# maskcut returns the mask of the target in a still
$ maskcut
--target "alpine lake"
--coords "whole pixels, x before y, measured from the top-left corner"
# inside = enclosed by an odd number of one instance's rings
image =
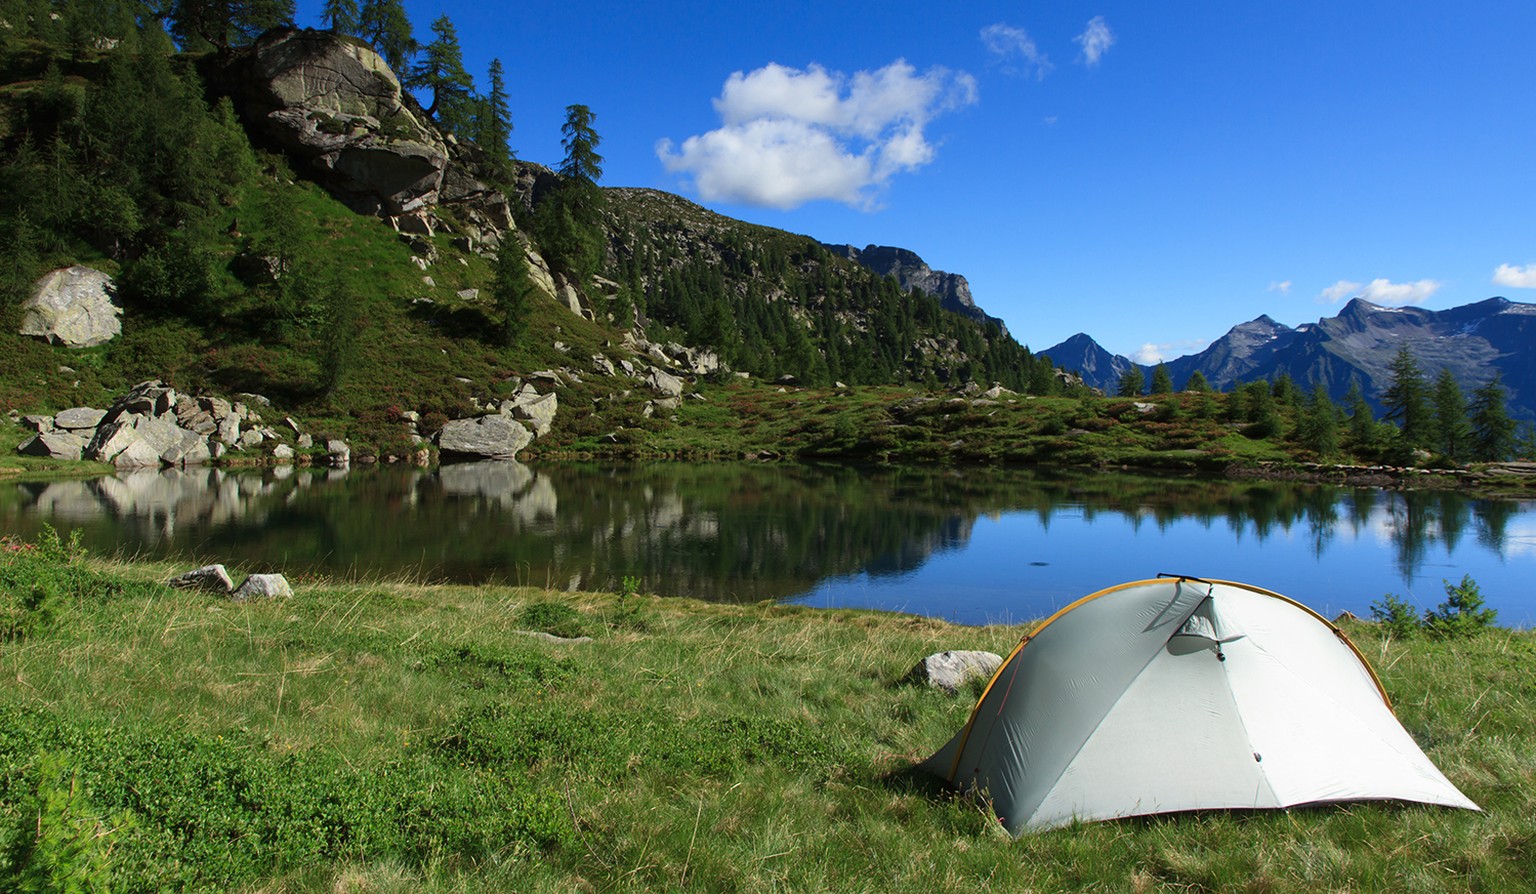
[[[480,461],[425,470],[392,466],[131,472],[105,478],[0,485],[0,513],[6,533],[32,539],[45,524],[79,535],[93,553],[184,562],[187,568],[218,561],[244,572],[277,571],[299,582],[310,576],[470,583],[499,582],[563,590],[615,591],[629,584],[642,592],[736,602],[779,600],[821,607],[862,607],[930,615],[966,624],[1009,623],[1041,618],[1098,589],[1163,573],[1240,581],[1282,593],[1331,618],[1345,611],[1369,618],[1372,604],[1390,592],[1425,610],[1445,600],[1444,583],[1472,577],[1503,627],[1536,624],[1536,500],[1480,499],[1445,490],[1395,490],[1035,469],[858,467],[748,463],[536,464]]]

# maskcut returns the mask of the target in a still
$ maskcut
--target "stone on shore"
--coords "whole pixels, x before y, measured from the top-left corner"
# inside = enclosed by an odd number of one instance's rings
[[[245,600],[255,598],[285,598],[294,595],[291,587],[282,574],[252,574],[245,581],[232,595],[233,600]]]
[[[953,695],[973,679],[988,680],[1002,664],[1004,658],[994,653],[983,651],[946,651],[927,656],[914,667],[908,676],[909,680],[942,689]]]

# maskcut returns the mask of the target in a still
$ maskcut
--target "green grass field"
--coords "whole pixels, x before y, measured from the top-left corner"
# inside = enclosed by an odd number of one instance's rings
[[[907,615],[705,603],[626,592],[570,594],[523,588],[300,582],[292,599],[243,603],[164,586],[174,566],[102,563],[47,535],[34,545],[4,540],[0,573],[0,886],[12,890],[455,891],[1517,891],[1535,887],[1536,636],[1497,628],[1459,640],[1389,639],[1373,624],[1351,623],[1347,630],[1377,668],[1404,724],[1451,780],[1486,809],[1482,814],[1397,804],[1360,804],[1278,812],[1192,814],[1086,825],[1010,840],[980,802],[948,794],[911,769],[964,723],[979,687],[955,697],[900,682],[921,656],[950,647],[1009,652],[1025,627],[963,627]],[[590,642],[550,642],[527,631],[589,636]]]

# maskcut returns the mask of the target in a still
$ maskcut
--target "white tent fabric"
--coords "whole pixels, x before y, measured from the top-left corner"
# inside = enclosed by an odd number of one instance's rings
[[[1233,582],[1166,578],[1128,583],[1090,595],[1057,613],[1021,643],[993,678],[963,730],[923,765],[959,788],[983,792],[1007,829],[1015,835],[1081,821],[1200,809],[1278,808],[1320,802],[1386,799],[1479,809],[1436,769],[1397,720],[1373,672],[1341,631],[1306,607],[1275,593]]]

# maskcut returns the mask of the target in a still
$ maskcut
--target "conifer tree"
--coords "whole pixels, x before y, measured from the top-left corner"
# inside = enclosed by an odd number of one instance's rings
[[[333,32],[340,34],[357,35],[360,29],[361,20],[358,0],[326,0],[321,17],[327,28]]]
[[[170,8],[171,34],[184,49],[204,49],[211,47],[222,50],[248,43],[267,29],[292,22],[295,10],[294,0],[172,0]]]
[[[1118,381],[1117,395],[1123,397],[1133,397],[1142,395],[1145,387],[1145,380],[1144,375],[1140,367],[1134,365],[1121,374]]]
[[[1358,378],[1352,378],[1350,388],[1345,397],[1345,402],[1349,415],[1349,427],[1350,441],[1356,450],[1365,450],[1375,447],[1376,424],[1373,412],[1364,395]]]
[[[1433,421],[1427,392],[1419,365],[1406,345],[1400,348],[1390,365],[1390,384],[1383,393],[1381,401],[1386,410],[1385,419],[1399,422],[1403,442],[1410,447],[1423,447],[1433,442],[1432,429]]]
[[[1467,405],[1459,384],[1449,369],[1443,367],[1436,379],[1433,398],[1435,431],[1439,453],[1454,461],[1464,458],[1471,432],[1467,417]]]
[[[358,21],[358,36],[370,42],[391,68],[399,75],[404,75],[406,64],[418,48],[402,0],[362,0]]]
[[[1328,457],[1338,452],[1339,411],[1330,398],[1325,386],[1318,381],[1304,400],[1298,419],[1296,435],[1302,446],[1321,457]]]
[[[507,234],[498,248],[491,287],[492,298],[500,316],[499,331],[501,343],[506,347],[515,346],[527,329],[528,304],[533,288],[529,278],[529,270],[523,245],[514,234]]]
[[[420,61],[412,68],[406,80],[406,87],[432,90],[432,100],[425,111],[444,131],[460,135],[467,135],[474,118],[473,81],[463,67],[462,52],[454,26],[448,16],[442,14],[432,24],[433,40],[422,49]]]
[[[1170,394],[1174,391],[1171,377],[1165,364],[1160,362],[1154,369],[1151,384],[1150,393],[1156,395]]]
[[[1207,392],[1212,389],[1208,381],[1201,371],[1195,370],[1190,376],[1185,386],[1185,391],[1194,392]]]
[[[1507,412],[1507,394],[1500,377],[1496,374],[1493,379],[1474,391],[1470,409],[1470,453],[1472,459],[1480,461],[1498,461],[1506,459],[1514,453],[1516,425]]]
[[[509,110],[502,63],[499,59],[492,59],[488,72],[488,92],[479,100],[475,122],[475,142],[489,154],[497,165],[504,168],[513,158],[508,143],[513,127]]]

